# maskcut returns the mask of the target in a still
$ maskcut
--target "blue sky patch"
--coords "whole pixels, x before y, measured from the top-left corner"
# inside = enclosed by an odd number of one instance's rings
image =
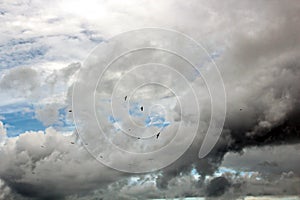
[[[44,131],[48,126],[43,125],[43,123],[37,119],[34,112],[35,108],[33,105],[24,103],[18,104],[13,104],[0,107],[0,116],[4,119],[1,119],[7,131],[7,137],[15,137],[27,131],[40,131],[40,130]],[[76,128],[73,122],[67,119],[67,114],[66,107],[59,109],[59,122],[55,124],[51,125],[51,126],[60,131],[72,131]]]
[[[141,106],[137,103],[132,103],[131,105],[130,103],[129,114],[132,116],[139,117],[143,116],[143,114],[140,109]]]
[[[116,123],[117,121],[111,114],[108,118],[108,120],[112,123]]]
[[[151,113],[150,115],[146,117],[145,122],[145,123],[147,127],[154,126],[160,128],[164,128],[170,125],[170,122],[167,122],[164,116],[162,116],[156,113]]]
[[[4,117],[2,121],[7,131],[7,136],[9,137],[13,137],[17,136],[26,131],[34,131],[45,130],[46,127],[40,121],[35,118],[35,113],[33,112],[27,112],[17,111],[19,112],[5,113],[0,115]]]

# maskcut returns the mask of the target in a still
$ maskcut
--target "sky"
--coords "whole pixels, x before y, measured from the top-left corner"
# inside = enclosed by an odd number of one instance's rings
[[[187,1],[171,0],[158,1],[150,0],[76,0],[46,1],[32,0],[0,1],[0,200],[63,199],[69,200],[98,199],[162,199],[170,198],[241,199],[299,199],[300,191],[300,129],[299,124],[300,110],[300,33],[300,3],[296,0],[286,1],[219,1],[191,0]]]

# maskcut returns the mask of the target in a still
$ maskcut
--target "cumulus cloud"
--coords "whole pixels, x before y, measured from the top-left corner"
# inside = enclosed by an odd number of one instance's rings
[[[3,122],[1,120],[0,123],[0,143],[1,145],[6,138],[6,133],[7,135],[6,128],[4,126]]]
[[[299,176],[294,176],[293,172],[285,172],[278,176],[274,177],[263,178],[260,174],[254,173],[250,175],[239,176],[232,179],[233,182],[230,188],[224,196],[224,198],[230,199],[239,197],[248,196],[266,196],[270,195],[277,196],[288,195],[293,196],[299,194],[299,190],[298,186],[300,181]]]
[[[46,105],[42,108],[37,108],[35,112],[36,114],[36,118],[42,122],[46,126],[52,125],[59,122],[59,110],[60,106],[56,104],[50,104]]]
[[[85,58],[89,51],[96,43],[122,31],[143,26],[157,26],[171,28],[187,33],[205,46],[219,67],[224,81],[227,94],[227,117],[222,135],[212,152],[204,159],[199,160],[198,153],[210,116],[210,108],[202,107],[199,133],[188,151],[174,163],[161,171],[150,183],[129,186],[127,181],[121,180],[125,175],[101,165],[86,152],[75,134],[67,136],[61,134],[51,128],[43,132],[28,132],[16,138],[5,139],[5,145],[1,147],[0,177],[4,182],[0,187],[5,195],[9,189],[25,196],[44,198],[62,198],[71,194],[68,198],[86,198],[81,196],[90,191],[95,190],[93,195],[108,198],[114,195],[124,199],[144,194],[154,198],[158,194],[162,196],[183,196],[206,195],[212,196],[219,194],[229,198],[233,196],[272,194],[299,194],[299,173],[294,167],[300,162],[282,158],[297,150],[283,145],[277,154],[273,148],[268,155],[263,149],[254,150],[253,155],[246,152],[241,161],[235,158],[236,154],[226,154],[224,166],[245,168],[241,163],[264,174],[269,170],[277,175],[273,181],[268,177],[234,175],[213,179],[209,182],[205,182],[207,175],[213,175],[222,162],[224,155],[229,152],[240,152],[248,147],[272,146],[291,143],[298,143],[300,138],[299,125],[299,93],[300,65],[299,61],[300,43],[299,35],[300,9],[297,1],[282,2],[277,0],[271,3],[247,1],[243,2],[231,1],[224,3],[218,1],[204,2],[193,1],[184,3],[178,1],[144,2],[131,1],[122,3],[117,1],[89,4],[85,2],[78,3],[72,9],[66,0],[63,5],[58,2],[42,5],[35,1],[16,4],[5,3],[1,24],[6,35],[1,38],[1,42],[12,39],[13,35],[24,37],[27,45],[17,44],[26,50],[28,42],[39,43],[38,47],[47,47],[44,53],[47,62],[53,58],[63,62]],[[36,110],[36,115],[46,126],[57,122],[59,108],[70,107],[72,86],[68,81],[81,66],[73,64],[66,68],[55,71],[28,67],[20,67],[6,71],[1,78],[0,83],[1,91],[10,96],[42,100],[44,106]],[[112,156],[114,162],[127,163],[130,158],[114,154],[103,144],[92,140],[90,144],[95,146]],[[118,69],[107,75],[106,91],[112,89],[109,81],[116,80],[120,76]],[[94,121],[85,126],[83,131],[96,133],[97,127]],[[194,167],[200,175],[199,180],[193,180],[187,176]],[[100,8],[99,15],[86,15],[88,11]],[[109,186],[109,192],[99,189],[114,181],[118,182]],[[107,132],[111,127],[107,118],[103,119]],[[209,99],[201,98],[202,105],[209,105]],[[189,101],[189,96],[183,92],[182,100]],[[47,84],[47,93],[41,86],[42,81]],[[202,80],[197,80],[192,84],[203,85]],[[7,57],[14,56],[9,52],[1,53]],[[92,120],[88,112],[85,120]],[[167,104],[174,108],[171,100]],[[12,45],[4,42],[4,47]],[[89,85],[86,80],[79,80]],[[59,98],[53,93],[60,93]],[[39,98],[41,93],[46,98]],[[291,168],[296,171],[288,173]],[[126,148],[134,148],[130,144]],[[115,195],[113,191],[121,192]]]
[[[219,196],[223,195],[228,188],[229,188],[230,184],[228,180],[224,177],[217,177],[213,179],[212,179],[207,186],[206,191],[207,196]]]
[[[226,154],[223,161],[222,166],[227,167],[234,169],[243,169],[247,171],[258,171],[264,174],[268,175],[272,175],[276,174],[279,175],[285,172],[293,171],[296,176],[299,176],[300,172],[298,166],[300,158],[298,154],[299,144],[291,144],[289,145],[268,146],[260,148],[255,147],[249,148],[244,149],[241,154],[237,153],[230,153]]]
[[[2,90],[6,92],[10,92],[13,97],[17,97],[21,96],[27,98],[35,92],[38,87],[40,81],[39,80],[39,76],[36,70],[30,68],[20,67],[21,68],[16,68],[8,71],[1,79],[0,86]]]
[[[72,78],[80,66],[80,63],[72,63],[66,66],[61,66],[57,63],[56,69],[53,65],[41,64],[41,66],[23,67],[18,67],[10,69],[3,70],[1,74],[0,81],[0,87],[3,92],[0,94],[3,100],[0,105],[5,105],[18,102],[22,102],[27,101],[27,103],[39,104],[52,103],[62,103],[66,96],[65,92],[69,85]],[[62,99],[59,102],[59,98]],[[15,98],[16,102],[13,102]]]
[[[5,144],[1,148],[1,154],[0,175],[2,180],[14,191],[26,197],[50,198],[60,198],[75,193],[83,193],[98,188],[115,180],[123,176],[118,172],[108,168],[99,163],[87,153],[73,134],[68,136],[59,133],[52,128],[48,128],[45,132],[27,132],[16,138],[6,140]]]
[[[0,121],[0,135],[6,135],[6,127],[5,129],[4,125],[2,121]]]
[[[259,5],[250,3],[251,7],[250,11],[245,12],[245,15],[253,16],[253,20],[258,24],[255,29],[249,21],[239,18],[237,26],[239,30],[233,28],[230,31],[231,37],[226,36],[226,33],[222,34],[226,38],[229,45],[224,51],[223,55],[216,59],[222,73],[228,97],[227,117],[223,134],[213,152],[204,160],[198,161],[196,156],[190,156],[196,154],[197,148],[192,146],[190,150],[178,162],[164,170],[164,180],[160,180],[159,183],[165,183],[173,177],[179,175],[182,171],[191,169],[187,167],[194,163],[199,171],[203,175],[212,173],[221,162],[223,155],[228,151],[239,151],[248,146],[254,146],[273,145],[287,143],[294,143],[299,141],[299,123],[297,119],[299,118],[299,88],[296,83],[299,79],[299,65],[297,53],[299,50],[299,39],[297,35],[299,31],[296,25],[299,21],[299,15],[297,14],[298,6],[293,8],[286,5],[281,8],[275,3],[267,12],[270,16],[274,16],[274,20],[280,21],[280,23],[276,23],[273,28],[266,28],[267,21],[262,13],[251,15],[254,8]],[[225,15],[230,14],[233,18],[238,16],[237,12],[228,9]],[[236,5],[241,13],[243,4]],[[281,9],[290,11],[291,12],[278,13]],[[250,34],[248,28],[253,28]],[[263,20],[258,23],[258,19]],[[182,165],[182,163],[187,163],[187,165]],[[277,34],[271,34],[276,31]],[[196,147],[200,145],[196,143]],[[222,7],[225,5],[218,5]]]
[[[10,188],[7,186],[6,186],[5,182],[3,182],[0,178],[0,199],[3,200],[7,199],[10,200],[14,198],[12,197]]]

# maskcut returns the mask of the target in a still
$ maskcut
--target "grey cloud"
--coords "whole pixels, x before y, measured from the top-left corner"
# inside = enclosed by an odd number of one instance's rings
[[[87,192],[105,185],[118,179],[123,176],[118,172],[103,166],[89,155],[84,148],[72,143],[77,141],[75,135],[65,136],[57,132],[53,129],[49,128],[45,132],[29,132],[22,135],[17,138],[7,140],[5,144],[1,148],[0,178],[14,191],[26,197],[35,197],[43,199],[52,198],[63,198],[67,195]]]
[[[299,60],[300,42],[298,37],[299,29],[298,23],[300,19],[299,12],[299,7],[291,5],[282,5],[278,2],[273,4],[267,11],[268,16],[275,17],[271,20],[278,21],[272,28],[268,28],[266,13],[263,14],[254,9],[260,7],[266,7],[265,3],[249,2],[237,4],[238,13],[229,8],[225,14],[231,12],[237,17],[242,14],[244,9],[239,6],[246,4],[251,7],[245,13],[250,15],[256,23],[256,28],[251,24],[247,29],[248,22],[243,20],[243,16],[237,20],[236,29],[232,28],[229,36],[225,33],[220,33],[224,38],[228,44],[223,53],[216,61],[220,68],[227,92],[227,116],[222,136],[214,149],[206,159],[199,161],[197,157],[191,155],[196,154],[202,139],[199,139],[178,162],[165,169],[163,178],[159,178],[159,182],[164,184],[174,176],[176,176],[193,164],[195,165],[200,174],[204,175],[213,173],[221,163],[224,155],[229,151],[240,152],[245,148],[255,146],[277,145],[291,143],[298,143],[300,138],[299,129],[299,87],[296,83],[300,81]],[[218,7],[227,7],[219,3]],[[281,9],[286,10],[290,12],[281,12]],[[277,168],[281,173],[284,169]],[[253,29],[250,34],[248,29]],[[292,163],[300,163],[291,160]],[[253,12],[258,13],[252,16]]]
[[[206,195],[210,197],[215,197],[223,195],[230,186],[230,182],[224,177],[217,177],[213,179],[212,179],[207,186],[206,191]]]
[[[18,97],[20,96],[24,97],[28,97],[37,90],[39,83],[39,76],[37,71],[31,68],[27,67],[21,67],[19,68],[15,68],[11,70],[10,70],[5,74],[2,77],[0,81],[0,88],[4,91],[12,93],[12,96]]]
[[[290,172],[287,172],[289,173],[284,173],[280,176],[275,178],[259,179],[254,175],[255,176],[246,177],[242,177],[235,180],[235,184],[230,192],[228,192],[227,197],[232,198],[234,195],[235,197],[242,196],[253,196],[276,195],[298,195],[299,193],[299,177],[291,175],[294,173]]]
[[[1,200],[8,199],[12,199],[11,194],[10,188],[6,186],[6,185],[0,178],[0,198]]]
[[[36,108],[35,113],[35,115],[36,119],[40,120],[45,126],[47,126],[55,124],[59,122],[59,109],[61,106],[57,104],[49,104],[47,105],[46,105],[41,108]]]
[[[194,166],[201,176],[198,186],[204,186],[204,176],[213,174],[217,168],[221,165],[224,155],[231,151],[241,153],[243,149],[250,147],[272,146],[299,143],[300,136],[299,129],[299,89],[300,71],[299,54],[300,50],[299,31],[299,10],[298,1],[283,2],[279,1],[268,2],[256,1],[247,1],[243,2],[231,1],[224,3],[217,1],[202,4],[195,1],[185,4],[167,1],[162,3],[150,4],[151,19],[142,12],[144,7],[136,6],[142,10],[133,11],[130,6],[125,7],[124,13],[113,19],[101,19],[96,28],[108,35],[133,27],[146,24],[174,28],[190,35],[202,42],[210,53],[223,48],[222,53],[215,61],[219,66],[225,85],[227,93],[227,117],[223,133],[218,143],[209,156],[201,160],[197,157],[200,145],[210,116],[209,109],[202,111],[199,133],[191,147],[179,160],[163,170],[156,182],[157,189],[162,192],[173,191],[172,186],[177,185],[175,179],[188,173]],[[47,134],[39,137],[45,138],[47,149],[40,149],[37,143],[29,142],[37,133],[28,133],[16,141],[11,138],[11,147],[7,144],[5,154],[1,154],[0,174],[4,181],[14,190],[24,194],[21,186],[26,186],[31,190],[29,195],[46,197],[52,193],[60,197],[77,192],[86,192],[115,180],[119,179],[120,174],[102,167],[97,169],[98,163],[89,159],[89,155],[80,151],[71,145],[64,136]],[[277,181],[273,182],[267,179],[260,182],[253,177],[249,179],[238,177],[236,182],[232,181],[232,187],[223,194],[229,196],[231,191],[242,196],[249,194],[297,194],[299,186],[298,173],[295,169],[296,176],[287,178],[278,177]],[[284,163],[277,159],[277,154],[268,159],[259,156],[262,150],[258,150],[255,154],[259,160],[254,165],[252,169],[264,172],[268,169],[277,174],[296,166],[289,166],[284,164],[298,165],[299,161],[288,160]],[[1,87],[8,89],[12,84],[24,82],[27,88],[25,92],[36,88],[36,81],[28,81],[24,75],[29,73],[36,77],[35,73],[30,70],[23,74],[16,69],[20,78],[10,75],[7,81],[1,81]],[[48,52],[50,56],[66,52],[66,48],[60,48],[61,44],[65,44],[63,39],[52,38],[45,42],[55,45],[55,50]],[[83,49],[72,48],[74,43],[68,43],[68,56],[82,55]],[[224,165],[231,165],[238,167],[241,162],[225,157]],[[48,78],[49,84],[64,79],[64,75],[55,75]],[[278,163],[278,167],[267,166],[258,164],[265,161]],[[32,173],[33,168],[43,182],[37,184]],[[71,32],[80,30],[77,25],[71,24],[67,31]],[[287,148],[281,155],[286,158],[294,150]],[[34,29],[41,29],[49,24],[39,22]],[[246,161],[253,156],[246,154],[243,163],[248,166],[252,164]],[[181,192],[185,194],[205,194],[202,192],[194,193],[194,189]],[[127,19],[131,21],[119,28],[115,26]],[[152,196],[152,186],[145,187],[140,191],[148,191]],[[78,18],[81,23],[93,27],[93,24]],[[52,30],[62,30],[55,24],[51,24]],[[86,131],[94,131],[96,127],[92,126]],[[49,9],[50,13],[56,13],[55,9]],[[209,101],[203,101],[203,105],[209,105]],[[138,189],[133,187],[132,191],[139,193]],[[64,72],[68,78],[69,69]],[[211,186],[213,191],[219,186]],[[76,66],[69,71],[75,72]],[[128,198],[127,193],[121,198]],[[110,4],[104,8],[111,9]],[[71,168],[65,170],[64,165]],[[51,193],[46,187],[52,188]],[[22,28],[28,28],[23,23]],[[39,32],[33,29],[33,34]],[[71,188],[71,183],[77,187]],[[123,187],[116,186],[117,190]],[[12,180],[18,180],[17,184]],[[43,191],[43,194],[35,190]],[[18,166],[19,162],[23,165]]]
[[[298,153],[299,144],[283,145],[268,147],[263,147],[259,148],[255,147],[249,148],[244,149],[242,154],[240,155],[236,153],[230,153],[226,154],[223,161],[222,166],[231,168],[236,169],[242,169],[248,171],[258,171],[264,174],[276,174],[278,175],[285,172],[292,171],[298,176],[300,175],[298,164],[300,161],[300,157]]]

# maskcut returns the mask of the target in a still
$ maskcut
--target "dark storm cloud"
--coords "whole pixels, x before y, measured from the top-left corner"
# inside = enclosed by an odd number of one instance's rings
[[[223,195],[225,192],[230,186],[230,182],[224,177],[217,177],[213,179],[212,179],[207,186],[206,191],[206,195],[210,197],[215,197]]]
[[[236,29],[232,27],[229,38],[225,38],[229,44],[221,57],[216,61],[220,68],[225,84],[227,95],[227,117],[222,135],[214,149],[205,159],[201,160],[197,159],[197,151],[201,142],[201,135],[181,159],[164,170],[163,175],[158,181],[158,185],[165,189],[169,180],[185,171],[189,171],[189,166],[194,165],[198,171],[203,176],[213,173],[221,163],[226,152],[240,152],[245,148],[299,143],[300,139],[300,129],[299,125],[300,109],[300,88],[298,83],[300,79],[300,69],[299,54],[300,50],[299,25],[300,21],[299,6],[294,3],[282,5],[278,0],[270,5],[259,2],[247,2],[249,8],[246,13],[252,16],[257,28],[254,28],[252,23],[247,26],[248,22],[242,16],[238,20]],[[236,12],[230,9],[226,10],[226,14],[230,14],[233,18],[238,16],[238,12],[247,11],[239,7],[242,3],[237,5],[238,8]],[[267,8],[264,13],[258,12],[260,7]],[[278,166],[278,171],[285,171]],[[271,22],[267,20],[271,17]],[[225,5],[218,4],[221,7]],[[253,29],[249,32],[249,28]]]
[[[222,162],[224,155],[229,152],[240,152],[247,147],[257,147],[299,143],[300,137],[300,88],[299,84],[300,76],[300,25],[300,9],[298,1],[291,1],[287,2],[279,1],[266,2],[260,1],[247,1],[243,2],[231,1],[224,3],[216,1],[203,6],[196,1],[183,5],[179,2],[166,3],[170,8],[163,6],[154,7],[153,13],[158,13],[150,20],[141,14],[135,15],[137,21],[144,19],[157,25],[163,25],[171,23],[171,28],[178,28],[200,40],[204,40],[209,49],[223,48],[221,55],[215,59],[220,69],[225,85],[227,93],[227,117],[222,135],[212,152],[204,159],[198,159],[198,153],[210,116],[209,111],[205,110],[201,114],[200,130],[193,144],[183,156],[174,163],[163,170],[158,176],[154,185],[144,185],[140,188],[125,186],[129,183],[120,181],[104,190],[109,183],[122,179],[126,175],[104,167],[97,162],[79,145],[69,143],[77,141],[75,135],[66,137],[51,129],[46,130],[47,134],[39,133],[27,133],[17,138],[10,139],[6,145],[1,147],[0,178],[5,181],[5,186],[0,185],[2,191],[10,189],[15,192],[24,196],[42,198],[63,198],[69,195],[73,195],[78,198],[90,191],[100,189],[93,194],[108,199],[112,197],[119,198],[118,194],[113,194],[125,188],[131,188],[131,193],[121,194],[122,198],[129,199],[142,191],[153,197],[155,192],[167,196],[177,191],[176,196],[199,195],[217,196],[230,194],[231,188],[237,195],[288,194],[299,194],[299,175],[295,172],[287,173],[280,163],[276,166],[271,160],[262,165],[257,165],[255,169],[259,170],[267,165],[275,169],[277,174],[283,173],[274,180],[267,180],[260,181],[254,176],[250,178],[241,176],[230,179],[219,177],[206,184],[204,179],[206,175],[212,175],[218,168]],[[15,83],[21,88],[20,80],[28,90],[37,88],[36,80],[30,81],[22,76],[29,72],[34,79],[38,75],[31,70],[21,68],[13,71],[8,76],[10,80],[1,81],[2,88],[8,89]],[[180,176],[187,176],[194,166],[201,176],[198,183],[190,181],[191,189],[183,187],[180,183]],[[47,81],[51,84],[62,78],[55,73]],[[41,114],[41,118],[48,120],[47,116]],[[73,70],[66,70],[66,74],[73,73]],[[216,46],[206,41],[216,42]],[[18,74],[19,78],[15,78],[12,74]],[[206,192],[202,188],[207,188]]]

